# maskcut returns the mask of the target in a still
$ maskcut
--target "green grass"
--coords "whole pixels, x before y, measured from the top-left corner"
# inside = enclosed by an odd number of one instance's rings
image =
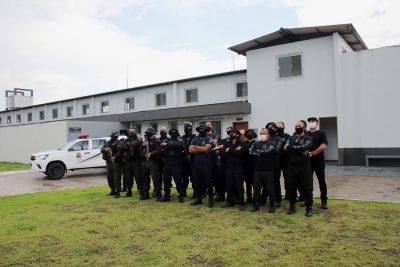
[[[31,169],[31,166],[28,164],[19,163],[15,162],[0,162],[0,172],[7,171],[25,170],[27,170]]]
[[[247,210],[242,212],[235,208],[225,209],[218,207],[210,209],[205,206],[195,207],[190,206],[188,201],[182,204],[177,203],[175,196],[172,203],[158,203],[153,200],[139,202],[136,193],[132,199],[116,199],[105,196],[107,190],[104,186],[90,188],[58,191],[0,198],[0,266],[48,265],[55,266],[259,266],[400,266],[400,204],[335,200],[330,201],[330,209],[326,211],[319,210],[317,202],[314,216],[308,219],[304,215],[304,208],[298,208],[298,212],[291,216],[286,214],[287,203],[274,214],[268,214],[264,207],[261,212],[251,213]]]

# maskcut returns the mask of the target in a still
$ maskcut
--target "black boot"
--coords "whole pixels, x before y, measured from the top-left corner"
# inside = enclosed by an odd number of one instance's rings
[[[110,193],[106,195],[110,196],[114,196],[115,195],[115,191],[110,191]]]
[[[183,197],[187,197],[187,189],[186,189],[184,190],[183,191]]]
[[[190,204],[195,206],[196,205],[202,205],[203,203],[202,204],[202,199],[200,198],[195,198],[195,201]]]
[[[162,200],[162,195],[160,191],[158,191],[158,193],[157,191],[155,195],[157,199],[156,200],[157,202],[161,202]]]
[[[179,203],[184,203],[184,195],[182,194],[183,195],[179,195],[178,198]]]
[[[208,206],[209,208],[213,208],[214,206],[214,201],[213,196],[209,196],[208,201]]]
[[[128,191],[127,191],[126,195],[123,197],[132,197],[132,191],[130,190]]]
[[[307,217],[311,217],[313,214],[312,206],[310,206],[306,208],[306,211],[305,216]]]
[[[142,191],[140,191],[140,195],[139,200],[142,200],[140,201],[144,200],[144,192]]]
[[[226,208],[234,207],[234,204],[228,201],[221,207]]]
[[[120,198],[121,197],[119,192],[115,192],[114,198]]]
[[[249,211],[254,212],[255,212],[259,210],[260,208],[260,207],[259,203],[253,202],[253,206],[251,210]]]
[[[165,193],[163,198],[162,201],[163,202],[170,202],[171,198],[170,199],[170,194],[169,193]]]
[[[275,213],[276,202],[272,201],[271,200],[268,212],[271,213]]]
[[[145,191],[144,194],[144,200],[146,200],[150,199],[149,191]]]
[[[328,205],[326,200],[324,201],[322,201],[321,205],[321,209],[325,209],[324,210],[328,209]]]
[[[281,202],[280,201],[276,201],[273,203],[276,208],[280,208],[281,206]]]
[[[288,209],[287,214],[291,215],[295,213],[296,211],[295,203],[291,203],[290,206],[289,211]]]

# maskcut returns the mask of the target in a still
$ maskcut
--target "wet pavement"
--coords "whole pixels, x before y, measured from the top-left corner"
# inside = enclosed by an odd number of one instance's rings
[[[98,169],[92,169],[80,170],[68,172],[66,176],[60,180],[52,180],[47,178],[43,173],[31,171],[0,173],[0,196],[14,195],[63,189],[87,187],[103,185],[107,185],[105,169],[102,168]],[[376,201],[396,202],[400,203],[400,176],[396,177],[351,176],[327,176],[328,194],[330,198],[365,200]],[[317,179],[314,177],[314,196],[319,197],[319,188]]]

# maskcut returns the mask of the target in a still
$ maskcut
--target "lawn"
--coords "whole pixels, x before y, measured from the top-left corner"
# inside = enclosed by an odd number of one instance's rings
[[[400,266],[400,204],[353,201],[331,200],[329,211],[322,211],[316,207],[314,216],[310,218],[304,217],[304,208],[298,208],[298,212],[291,216],[286,214],[287,203],[274,214],[267,213],[264,207],[261,212],[240,211],[236,208],[225,209],[218,207],[210,209],[205,206],[195,207],[190,206],[188,201],[182,204],[177,203],[175,196],[172,203],[158,203],[153,200],[141,202],[137,200],[137,194],[131,199],[116,199],[106,196],[107,190],[104,186],[81,189],[66,190],[0,198],[0,266],[48,265],[60,266],[245,266]]]
[[[0,162],[0,172],[7,171],[25,170],[28,170],[32,167],[28,164],[26,164],[14,162]]]

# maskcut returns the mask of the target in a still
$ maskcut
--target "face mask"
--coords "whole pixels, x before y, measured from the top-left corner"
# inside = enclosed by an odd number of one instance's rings
[[[160,136],[165,137],[167,136],[167,133],[163,131],[160,131]]]
[[[229,136],[231,139],[235,139],[237,136],[237,134],[235,133],[230,133]]]
[[[172,139],[177,139],[178,137],[178,133],[174,132],[170,132],[172,133],[170,135]]]
[[[296,134],[300,134],[303,133],[304,129],[302,128],[295,128],[295,130]]]
[[[184,133],[191,133],[192,131],[192,127],[186,127],[184,131],[186,132]]]
[[[262,141],[266,141],[267,139],[267,135],[263,134],[259,136],[259,140]]]
[[[117,136],[116,136],[112,135],[111,138],[113,140],[115,140],[119,137]]]
[[[269,128],[268,131],[271,137],[272,136],[273,136],[277,133],[271,128]]]
[[[206,130],[207,132],[211,132],[212,130],[212,128],[211,127],[207,127]]]
[[[278,128],[277,130],[278,134],[282,135],[283,133],[284,135],[284,128]]]
[[[201,137],[205,137],[207,134],[207,132],[205,131],[199,131],[200,138]]]
[[[310,122],[309,125],[310,129],[314,129],[317,128],[317,123],[313,121],[314,122]]]
[[[247,137],[246,138],[250,140],[254,139],[254,136],[250,134],[249,134],[245,136]]]
[[[137,136],[137,134],[135,133],[128,133],[128,136],[132,138],[136,138]]]

